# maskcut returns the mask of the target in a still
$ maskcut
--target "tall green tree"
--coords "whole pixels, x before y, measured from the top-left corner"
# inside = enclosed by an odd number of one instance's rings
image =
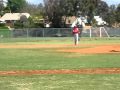
[[[120,22],[120,3],[117,7],[116,12],[116,20],[119,24]]]
[[[99,6],[99,2],[100,4],[101,0],[44,0],[45,7],[46,13],[46,14],[49,18],[51,22],[52,20],[53,26],[54,27],[60,27],[61,23],[61,17],[64,16],[72,16],[72,15],[76,16],[79,10],[80,13],[81,12],[82,15],[89,15],[92,19],[93,17],[97,12],[98,14],[98,10],[96,8],[100,7]]]
[[[7,6],[10,10],[12,13],[17,12],[21,12],[21,11],[26,5],[26,0],[8,0]]]
[[[2,0],[0,0],[0,15],[4,14],[3,13],[4,5],[4,1]]]
[[[100,16],[104,19],[107,17],[107,13],[109,12],[109,7],[107,3],[104,1],[102,1],[98,3],[97,9],[97,13],[96,14]]]
[[[29,3],[27,2],[26,6],[23,10],[22,8],[22,12],[28,12],[31,16],[29,20],[30,22],[31,25],[30,26],[29,24],[30,28],[32,24],[32,27],[34,26],[35,27],[43,27],[44,25],[42,20],[44,17],[44,7],[42,3],[37,4],[39,5]],[[32,23],[31,22],[32,20]]]
[[[115,5],[111,5],[109,8],[109,12],[107,14],[105,19],[109,24],[109,26],[112,26],[116,21],[116,6]]]

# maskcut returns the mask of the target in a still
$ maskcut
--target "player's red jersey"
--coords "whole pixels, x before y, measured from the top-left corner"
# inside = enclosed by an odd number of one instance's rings
[[[73,29],[72,33],[75,34],[80,33],[79,29],[76,25]]]

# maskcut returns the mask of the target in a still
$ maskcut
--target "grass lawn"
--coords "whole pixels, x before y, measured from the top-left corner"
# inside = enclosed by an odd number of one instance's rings
[[[51,48],[47,49],[43,48],[35,49],[15,49],[9,48],[11,49],[3,48],[5,49],[0,49],[0,71],[19,70],[44,70],[65,69],[70,69],[91,68],[115,68],[120,67],[120,54],[98,54],[84,55],[76,53],[77,54],[71,53],[64,53],[55,51],[58,49],[54,48],[55,49]],[[110,74],[104,75],[106,74],[100,75],[90,75],[68,74],[64,74],[56,75],[58,74],[52,75],[42,75],[14,76],[0,76],[0,90],[120,90],[120,75],[118,74]],[[52,38],[52,40],[48,38],[37,38],[23,39],[25,38],[19,39],[21,38],[12,39],[2,38],[4,39],[0,39],[0,43],[3,44],[13,45],[20,44],[68,44],[72,44],[72,38]],[[108,38],[100,39],[96,38],[92,39],[82,38],[80,44],[120,44],[120,40],[119,38],[115,38],[109,39]],[[80,48],[82,47],[77,47]]]
[[[0,79],[0,90],[120,90],[120,75],[38,75],[34,76],[1,76]]]
[[[58,37],[59,38],[53,37],[43,37],[41,38],[0,38],[0,43],[3,44],[1,43],[6,44],[73,44],[73,37],[62,37],[64,38]],[[120,38],[119,37],[115,38],[117,37],[105,38],[94,38],[96,37],[90,38],[86,38],[82,37],[80,40],[80,44],[108,44],[119,43],[120,45]]]
[[[46,69],[44,70],[51,69],[72,69],[89,68],[107,67],[120,67],[120,55],[118,54],[104,54],[98,55],[100,54],[92,55],[84,55],[69,53],[60,53],[55,51],[55,49],[0,49],[0,70],[37,70],[35,69],[40,70]]]

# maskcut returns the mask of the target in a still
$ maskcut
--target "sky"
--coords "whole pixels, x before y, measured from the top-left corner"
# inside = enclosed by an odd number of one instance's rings
[[[30,3],[35,4],[43,3],[43,0],[25,0]]]
[[[117,5],[120,3],[120,0],[104,0],[102,1],[106,1],[108,5],[114,4]],[[43,0],[25,0],[31,3],[36,4],[43,3]]]
[[[108,5],[115,4],[116,5],[120,4],[120,0],[104,0],[102,1],[106,1]],[[28,1],[29,3],[36,4],[43,3],[43,0],[25,0]],[[3,0],[6,1],[8,0]]]
[[[108,5],[115,4],[116,5],[120,4],[120,0],[103,0],[103,1],[107,2]]]

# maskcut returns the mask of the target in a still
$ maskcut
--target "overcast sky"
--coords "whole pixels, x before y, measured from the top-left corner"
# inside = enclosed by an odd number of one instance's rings
[[[108,5],[115,4],[116,5],[120,4],[120,0],[104,0],[102,1],[106,1]]]
[[[120,4],[120,0],[102,0],[105,1],[109,4],[107,5],[116,4]],[[26,0],[29,2],[35,4],[43,3],[43,0]]]
[[[120,0],[104,0],[102,1],[106,1],[108,5],[115,4],[116,5],[120,4]],[[28,1],[30,3],[36,4],[43,3],[43,0],[25,0]],[[8,0],[3,0],[6,1]]]
[[[28,1],[30,3],[36,4],[43,3],[43,0],[25,0]]]

